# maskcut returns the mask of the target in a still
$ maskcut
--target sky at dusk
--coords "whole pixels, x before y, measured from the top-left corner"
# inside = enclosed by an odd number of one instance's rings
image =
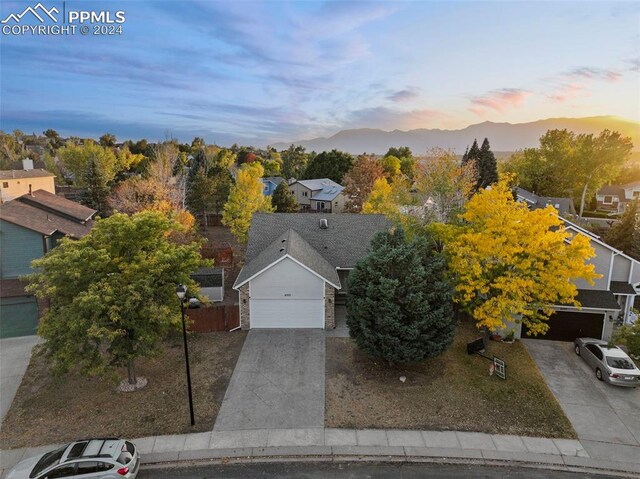
[[[487,120],[517,123],[552,117],[581,117],[611,114],[640,122],[640,2],[363,2],[119,1],[66,1],[65,9],[126,11],[122,36],[0,36],[0,129],[8,131],[18,128],[28,133],[54,128],[63,135],[94,136],[110,131],[120,138],[160,140],[170,135],[186,142],[196,135],[225,146],[235,142],[258,145],[331,135],[343,129],[365,127],[386,129],[460,128]],[[1,19],[36,2],[1,1]],[[44,6],[62,8],[62,2],[41,1]]]

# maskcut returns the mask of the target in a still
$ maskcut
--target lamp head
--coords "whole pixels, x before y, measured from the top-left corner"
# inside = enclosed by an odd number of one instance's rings
[[[185,298],[187,290],[186,286],[185,286],[181,284],[176,288],[176,293],[179,299],[182,300]]]

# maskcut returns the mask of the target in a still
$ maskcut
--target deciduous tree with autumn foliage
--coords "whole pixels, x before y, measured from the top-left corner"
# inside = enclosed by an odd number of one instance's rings
[[[487,327],[491,332],[502,329],[519,317],[532,334],[544,334],[548,328],[547,320],[553,312],[552,304],[580,305],[576,300],[577,289],[572,280],[580,278],[590,282],[599,277],[593,265],[585,262],[596,254],[585,235],[573,235],[564,230],[562,221],[552,206],[530,211],[525,204],[515,202],[509,184],[510,178],[503,178],[499,183],[477,193],[467,204],[461,219],[465,222],[463,226],[449,226],[450,237],[446,241],[446,250],[449,257],[449,267],[456,280],[457,301],[473,316],[478,327]]]

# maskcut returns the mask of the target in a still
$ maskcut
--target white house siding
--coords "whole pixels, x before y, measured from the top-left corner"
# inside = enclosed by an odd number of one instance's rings
[[[612,256],[613,252],[607,248],[591,240],[591,245],[595,250],[596,255],[587,262],[595,265],[596,273],[601,274],[602,278],[595,279],[593,285],[582,279],[578,279],[574,281],[578,289],[585,289],[608,290]]]
[[[629,274],[631,267],[632,262],[627,258],[623,256],[619,255],[615,255],[614,260],[611,281],[620,281],[629,282]]]
[[[304,207],[310,207],[311,201],[312,191],[301,184],[296,182],[289,186],[290,191],[293,193],[298,204],[301,209]],[[302,195],[306,192],[307,196]]]
[[[325,284],[324,280],[289,258],[285,258],[250,281],[249,293],[250,299],[250,328],[324,328],[325,315],[324,310],[324,300]]]

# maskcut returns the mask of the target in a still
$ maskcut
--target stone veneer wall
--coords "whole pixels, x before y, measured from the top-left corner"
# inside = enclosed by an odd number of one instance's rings
[[[241,328],[243,330],[248,330],[250,326],[250,305],[249,284],[248,282],[240,288],[239,293],[240,322]]]
[[[335,288],[327,283],[325,283],[325,302],[324,306],[325,312],[325,329],[330,330],[335,328]]]

